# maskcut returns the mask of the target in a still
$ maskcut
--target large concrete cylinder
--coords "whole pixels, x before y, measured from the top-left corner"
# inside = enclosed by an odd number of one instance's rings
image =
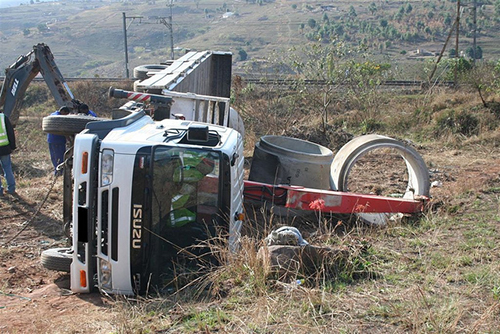
[[[318,144],[307,141],[289,137],[268,135],[261,137],[260,141],[256,143],[254,151],[252,163],[248,180],[271,184],[282,184],[302,186],[312,188],[330,190],[330,170],[333,159],[333,152],[329,149]]]

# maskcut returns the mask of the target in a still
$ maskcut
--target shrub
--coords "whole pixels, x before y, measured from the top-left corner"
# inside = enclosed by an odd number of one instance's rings
[[[23,106],[27,108],[35,105],[44,103],[51,99],[49,95],[50,92],[44,83],[42,84],[34,83],[26,90],[25,95],[23,101]]]
[[[378,120],[371,118],[367,118],[369,119],[364,119],[360,124],[360,129],[361,133],[365,134],[372,133],[382,130],[385,126],[384,123]]]
[[[473,135],[478,134],[478,129],[479,121],[477,117],[470,113],[466,111],[461,111],[457,112],[452,109],[439,114],[436,119],[436,126],[435,131],[436,135],[441,135],[447,133],[460,134],[465,136],[469,136]]]

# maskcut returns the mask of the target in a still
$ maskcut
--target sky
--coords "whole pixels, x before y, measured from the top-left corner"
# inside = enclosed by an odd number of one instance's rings
[[[25,2],[25,0],[0,0],[0,8],[4,8],[8,7],[17,6],[22,2]]]
[[[25,4],[29,3],[30,0],[0,0],[0,8],[5,8],[9,7],[18,6],[22,3],[26,3]],[[39,0],[42,1],[48,1],[46,0]],[[51,0],[49,1],[53,1],[55,0]]]

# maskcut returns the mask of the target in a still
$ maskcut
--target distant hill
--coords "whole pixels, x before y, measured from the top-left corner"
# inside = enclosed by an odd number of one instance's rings
[[[173,44],[176,58],[191,49],[201,50],[208,49],[234,52],[235,69],[239,70],[248,62],[265,60],[273,50],[284,53],[292,46],[301,46],[321,38],[326,43],[342,40],[353,47],[364,46],[372,59],[390,63],[400,71],[407,71],[421,66],[429,57],[420,57],[419,54],[431,54],[433,60],[442,49],[455,21],[456,1],[333,1],[211,1],[174,1],[172,8],[167,5],[171,1],[121,1],[103,0],[38,2],[0,9],[0,41],[2,45],[0,56],[0,68],[5,68],[15,61],[19,55],[28,53],[34,44],[42,42],[50,46],[62,73],[68,77],[125,77],[124,22],[127,29],[128,57],[130,74],[135,66],[163,61],[171,58],[170,17],[172,13]],[[484,59],[495,60],[500,58],[498,17],[493,4],[484,3],[476,12],[476,39]],[[468,4],[462,10],[459,51],[471,49],[473,37],[473,8]],[[453,34],[446,51],[454,48],[455,38]],[[12,0],[1,0],[4,5]]]

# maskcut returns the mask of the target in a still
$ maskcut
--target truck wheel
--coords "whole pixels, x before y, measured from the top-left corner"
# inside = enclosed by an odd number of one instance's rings
[[[158,72],[168,67],[168,65],[154,64],[151,64],[147,65],[142,65],[134,68],[133,73],[135,79],[142,80],[147,79],[148,77],[147,73],[150,72]]]
[[[107,119],[101,118],[97,118],[92,116],[82,115],[51,115],[43,118],[42,123],[42,130],[47,133],[64,136],[73,135],[82,131],[89,122],[99,121],[103,121]]]
[[[73,227],[72,225],[72,221],[69,221],[65,223],[63,227],[64,235],[70,239],[72,238],[72,231]]]
[[[46,269],[53,270],[57,271],[70,272],[70,268],[72,261],[72,252],[73,252],[71,248],[55,248],[53,249],[49,249],[42,252],[41,257],[41,263]]]

